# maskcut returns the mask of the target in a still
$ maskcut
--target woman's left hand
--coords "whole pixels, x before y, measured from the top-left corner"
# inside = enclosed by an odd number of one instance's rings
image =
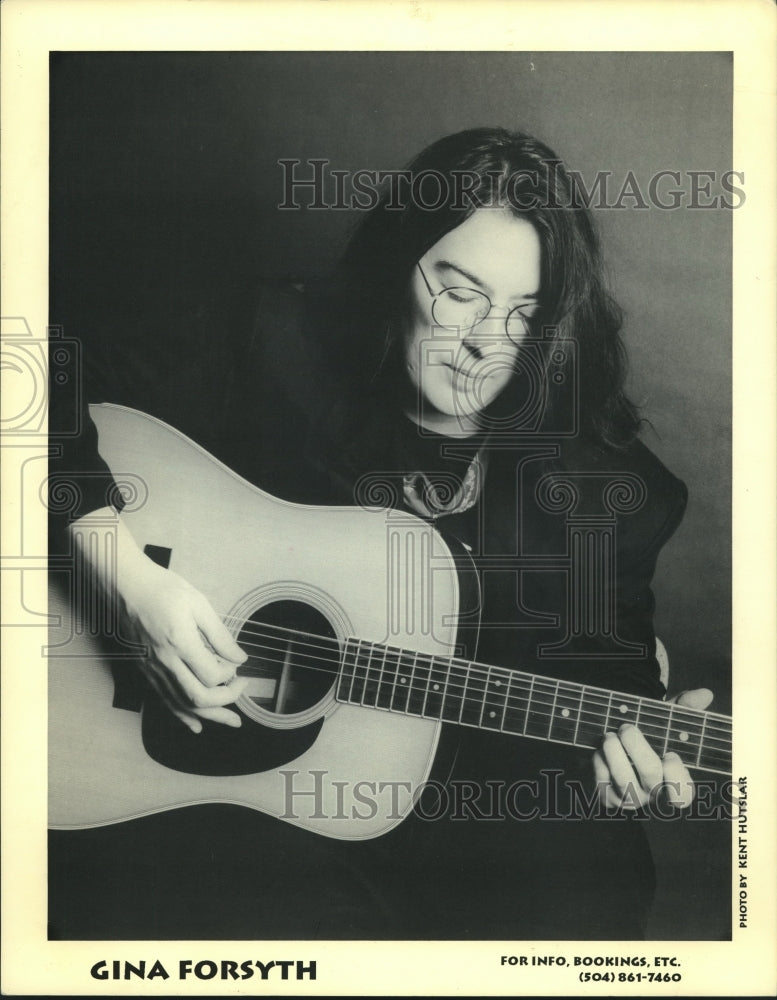
[[[661,757],[652,749],[639,729],[634,724],[624,724],[617,732],[611,732],[606,735],[602,745],[593,755],[593,766],[599,794],[608,809],[621,809],[634,810],[646,807],[664,789],[668,802],[678,808],[687,808],[695,797],[694,783],[687,768],[676,753],[670,752]],[[713,698],[712,691],[703,688],[683,692],[668,701],[686,707],[703,710],[708,707]]]

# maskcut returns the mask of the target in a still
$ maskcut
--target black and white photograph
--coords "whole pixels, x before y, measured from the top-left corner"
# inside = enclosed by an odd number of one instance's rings
[[[21,562],[16,625],[35,607],[21,578],[46,578],[43,882],[44,946],[79,949],[78,983],[94,992],[327,991],[323,944],[392,945],[398,962],[422,943],[475,948],[492,993],[661,989],[689,990],[685,945],[731,950],[764,904],[753,884],[752,777],[738,765],[737,660],[737,488],[734,388],[735,225],[755,195],[736,140],[734,50],[683,50],[521,46],[515,35],[517,5],[493,5],[492,17],[510,16],[509,47],[381,46],[268,44],[248,33],[243,47],[86,44],[47,52],[47,329],[33,330],[15,302],[3,324],[3,349],[18,380],[46,371],[47,388],[12,419],[3,444],[40,450],[15,466],[24,496],[34,493],[49,535],[40,566]],[[379,977],[350,991],[383,993]],[[426,974],[403,991],[429,992]]]

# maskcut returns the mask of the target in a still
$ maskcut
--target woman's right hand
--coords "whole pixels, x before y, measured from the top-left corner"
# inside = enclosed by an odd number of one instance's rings
[[[125,637],[146,647],[140,664],[150,683],[174,715],[197,734],[201,731],[203,719],[235,727],[241,726],[241,715],[226,706],[233,704],[245,688],[246,680],[236,676],[236,670],[247,658],[203,594],[174,572],[157,565],[140,550],[119,517],[115,564],[109,580],[103,578],[102,582],[113,590]],[[70,529],[88,528],[88,515],[73,525]],[[101,573],[94,563],[91,570]]]

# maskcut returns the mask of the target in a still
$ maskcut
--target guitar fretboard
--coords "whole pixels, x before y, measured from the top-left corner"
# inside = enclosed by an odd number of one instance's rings
[[[689,767],[729,775],[731,771],[731,719],[723,715],[682,707],[675,704],[459,659],[433,656],[350,638],[343,647],[336,698],[345,703],[584,748],[597,748],[606,732],[617,730],[624,723],[636,724],[659,755],[675,751]]]

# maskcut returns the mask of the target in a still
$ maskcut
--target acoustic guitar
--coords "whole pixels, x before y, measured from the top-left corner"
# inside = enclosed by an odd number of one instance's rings
[[[77,567],[51,575],[49,666],[49,822],[53,828],[70,829],[102,825],[203,802],[240,804],[329,837],[354,840],[380,836],[406,818],[430,777],[443,726],[456,725],[587,748],[597,747],[605,733],[628,721],[636,724],[659,754],[674,750],[692,768],[724,775],[731,771],[731,719],[723,715],[472,661],[457,647],[457,625],[462,608],[461,555],[429,524],[411,514],[382,507],[314,508],[281,501],[248,483],[176,430],[148,415],[118,405],[91,406],[102,453],[128,500],[121,518],[150,557],[176,571],[207,596],[249,658],[237,671],[249,679],[235,706],[243,718],[240,729],[206,723],[203,734],[191,734],[146,687],[136,662],[141,651],[123,635],[112,606],[90,591]]]

